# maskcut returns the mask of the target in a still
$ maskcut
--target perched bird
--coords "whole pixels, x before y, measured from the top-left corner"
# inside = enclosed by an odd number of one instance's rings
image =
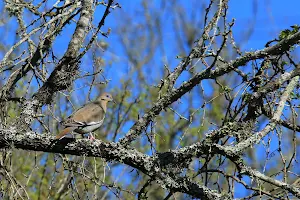
[[[62,124],[65,128],[56,136],[56,139],[59,139],[63,137],[67,134],[73,131],[80,134],[90,133],[91,136],[90,139],[94,139],[94,138],[91,133],[92,132],[100,127],[103,123],[105,116],[107,108],[107,103],[110,102],[114,102],[114,101],[111,94],[107,93],[103,93],[94,101],[85,105],[81,108],[75,112],[64,121],[63,120]]]

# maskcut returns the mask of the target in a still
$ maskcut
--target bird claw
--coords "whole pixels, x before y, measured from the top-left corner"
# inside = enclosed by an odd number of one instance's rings
[[[91,132],[88,137],[89,140],[94,141],[95,139],[95,138],[92,134]]]

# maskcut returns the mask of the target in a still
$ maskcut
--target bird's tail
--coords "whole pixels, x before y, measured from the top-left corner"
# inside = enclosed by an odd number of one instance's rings
[[[68,127],[64,129],[56,136],[56,139],[61,139],[62,137],[76,129],[78,127]]]

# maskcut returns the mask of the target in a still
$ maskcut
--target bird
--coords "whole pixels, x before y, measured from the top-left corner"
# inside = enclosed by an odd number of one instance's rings
[[[56,137],[56,139],[60,139],[72,131],[76,133],[82,134],[90,133],[90,137],[88,137],[92,140],[95,139],[91,133],[97,129],[102,125],[105,118],[105,116],[107,108],[107,103],[110,102],[115,102],[113,99],[111,94],[107,93],[103,93],[94,101],[87,104],[82,107],[69,116],[68,118],[61,123],[64,127],[64,128]]]

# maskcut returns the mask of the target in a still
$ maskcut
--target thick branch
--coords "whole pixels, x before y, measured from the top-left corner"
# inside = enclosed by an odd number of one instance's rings
[[[43,86],[34,94],[34,98],[38,100],[41,105],[48,104],[51,102],[52,97],[55,92],[66,89],[67,87],[71,85],[74,79],[74,75],[76,75],[78,68],[78,64],[76,60],[75,60],[77,56],[79,51],[83,45],[84,40],[87,34],[88,27],[93,15],[92,0],[85,0],[81,2],[83,6],[80,17],[77,23],[75,31],[69,44],[66,52],[55,69],[50,76]]]
[[[78,140],[70,138],[64,138],[60,140],[54,140],[54,137],[44,134],[36,134],[33,132],[27,132],[23,134],[20,134],[13,129],[7,130],[0,129],[0,148],[17,148],[25,150],[38,151],[67,154],[82,156],[82,155],[94,157],[100,157],[105,159],[108,161],[116,161],[130,166],[146,174],[158,182],[161,186],[173,191],[185,193],[194,197],[205,199],[229,199],[226,194],[219,194],[215,191],[191,181],[187,178],[178,176],[174,177],[164,173],[161,167],[164,163],[163,158],[159,156],[151,157],[141,153],[134,149],[130,149],[126,148],[114,142],[106,143],[99,140],[92,141],[85,139],[80,139]]]

